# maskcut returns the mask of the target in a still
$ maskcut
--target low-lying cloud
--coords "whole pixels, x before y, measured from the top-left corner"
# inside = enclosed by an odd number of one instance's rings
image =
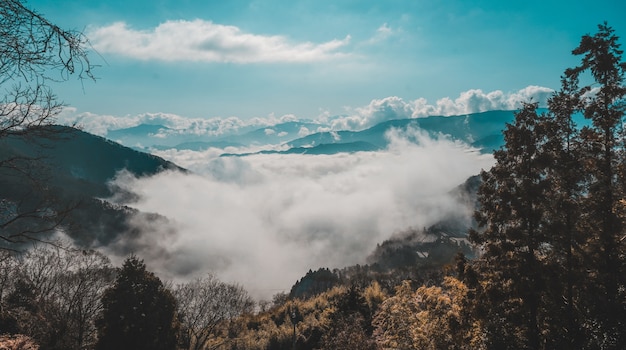
[[[192,170],[193,174],[167,172],[148,178],[139,179],[121,173],[115,181],[116,185],[137,195],[137,201],[129,204],[145,212],[159,213],[170,219],[176,234],[169,225],[158,226],[137,217],[132,224],[151,229],[141,236],[120,241],[108,249],[114,254],[129,246],[143,247],[137,254],[144,258],[149,266],[167,279],[186,279],[212,271],[224,280],[243,283],[254,296],[266,298],[280,291],[288,291],[292,284],[309,270],[321,267],[338,268],[363,262],[376,245],[396,232],[407,228],[428,226],[451,211],[459,212],[468,210],[449,197],[448,191],[493,163],[492,157],[447,139],[434,140],[416,130],[389,132],[391,143],[386,151],[330,155],[265,154],[242,157],[218,157],[219,151],[213,150],[198,152],[169,150],[160,155]]]
[[[210,21],[197,19],[192,21],[178,20],[167,21],[150,30],[139,30],[131,28],[124,22],[119,22],[106,26],[89,29],[88,35],[95,49],[102,53],[112,53],[140,60],[214,62],[246,63],[299,62],[309,62],[322,61],[347,55],[339,50],[350,42],[350,36],[321,43],[304,42],[294,43],[283,36],[246,33],[235,26],[217,24]]]
[[[146,113],[128,116],[110,116],[79,112],[72,108],[66,108],[59,117],[59,122],[63,124],[79,124],[85,131],[106,137],[108,131],[136,126],[141,124],[162,125],[172,129],[167,131],[169,134],[186,135],[197,137],[221,137],[239,133],[254,128],[268,128],[281,123],[299,121],[319,124],[319,128],[311,127],[305,128],[297,135],[291,135],[295,138],[319,131],[362,130],[385,121],[395,119],[418,118],[437,115],[444,116],[461,115],[496,110],[514,110],[521,107],[521,103],[531,101],[538,102],[540,107],[545,107],[548,99],[554,91],[550,88],[538,86],[529,86],[516,92],[506,93],[498,90],[487,92],[477,89],[469,90],[461,93],[454,99],[447,97],[439,99],[433,105],[423,98],[410,101],[394,96],[373,100],[366,106],[348,109],[346,115],[334,116],[328,113],[323,113],[312,120],[300,118],[292,114],[244,119],[234,117],[188,118],[174,114],[160,113]]]

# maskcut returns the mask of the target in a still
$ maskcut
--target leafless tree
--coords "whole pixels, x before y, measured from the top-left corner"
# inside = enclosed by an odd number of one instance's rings
[[[203,278],[196,279],[188,283],[178,285],[174,292],[178,303],[178,314],[182,325],[181,329],[184,346],[190,350],[215,349],[222,345],[226,338],[221,336],[221,332],[226,329],[229,322],[244,313],[253,311],[254,303],[244,288],[239,285],[225,283],[210,274]]]
[[[21,254],[17,254],[7,251],[0,251],[0,266],[7,269],[0,272],[0,286],[7,297],[0,299],[1,311],[16,320],[18,330],[35,338],[43,346],[47,348],[80,349],[93,348],[96,340],[96,333],[95,321],[102,309],[101,297],[105,289],[113,283],[114,271],[107,257],[100,253],[93,251],[62,249],[46,243]],[[11,280],[5,280],[4,275],[10,276]]]
[[[88,57],[89,40],[79,31],[62,29],[38,13],[28,8],[20,0],[0,0],[0,190],[0,240],[5,248],[12,244],[40,239],[41,233],[56,229],[62,223],[70,209],[53,205],[52,195],[46,185],[41,171],[36,171],[37,157],[22,154],[5,146],[11,138],[22,137],[33,139],[40,137],[53,137],[55,133],[50,128],[63,106],[49,87],[50,82],[67,81],[72,75],[82,79],[94,79],[93,67]]]

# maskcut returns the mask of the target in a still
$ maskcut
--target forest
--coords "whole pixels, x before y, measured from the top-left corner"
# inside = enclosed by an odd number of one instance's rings
[[[425,261],[398,269],[368,265],[310,271],[287,293],[276,294],[271,301],[254,301],[242,285],[223,282],[211,275],[178,284],[163,281],[147,268],[141,257],[130,255],[119,268],[98,251],[73,248],[51,241],[42,241],[40,233],[58,228],[67,212],[46,210],[46,202],[29,202],[27,197],[20,206],[0,198],[0,237],[7,247],[0,251],[0,349],[435,349],[626,349],[626,133],[624,122],[626,111],[625,64],[617,35],[606,22],[593,34],[584,35],[572,53],[580,62],[562,73],[560,89],[549,99],[547,112],[539,113],[536,100],[525,103],[504,131],[505,146],[494,152],[495,166],[481,173],[475,215],[477,227],[467,232],[475,254],[458,253],[446,261]],[[80,32],[64,31],[17,1],[3,1],[0,6],[0,83],[11,85],[0,104],[0,138],[28,134],[42,137],[43,126],[52,124],[61,105],[46,85],[50,72],[60,71],[62,79],[74,75],[93,80],[85,39]],[[45,179],[37,179],[31,166],[36,159],[0,158],[0,171],[31,178],[36,190],[45,192]],[[588,123],[577,126],[573,119],[581,114]],[[27,241],[32,248],[18,250]]]

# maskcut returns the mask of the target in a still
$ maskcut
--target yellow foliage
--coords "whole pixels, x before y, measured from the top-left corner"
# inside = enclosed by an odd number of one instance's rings
[[[376,312],[380,304],[387,298],[387,294],[383,291],[380,285],[377,281],[374,281],[364,290],[363,295],[365,299],[368,306],[372,313]]]

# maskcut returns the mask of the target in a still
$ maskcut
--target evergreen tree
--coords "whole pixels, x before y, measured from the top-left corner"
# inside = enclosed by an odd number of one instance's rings
[[[103,306],[102,317],[98,320],[99,338],[96,349],[103,350],[140,349],[161,350],[176,349],[176,335],[177,329],[175,315],[176,302],[173,296],[164,286],[158,277],[146,270],[145,263],[132,255],[124,263],[112,287],[106,290],[102,300]]]
[[[546,242],[549,249],[544,273],[547,281],[547,324],[547,348],[574,348],[584,340],[583,332],[579,325],[582,317],[577,306],[583,298],[580,294],[584,292],[584,256],[582,248],[587,240],[587,232],[580,230],[581,203],[585,179],[586,178],[581,157],[582,144],[580,138],[580,130],[572,119],[581,109],[579,92],[576,91],[577,80],[562,76],[562,88],[547,101],[550,111],[545,122],[546,142],[543,148],[547,159],[546,176],[549,182],[549,188],[544,199],[546,207],[546,224],[549,235]]]
[[[582,57],[580,65],[565,71],[565,76],[573,82],[573,91],[579,99],[584,117],[591,121],[591,126],[583,128],[581,132],[581,141],[584,145],[582,159],[583,169],[588,176],[581,205],[583,209],[581,224],[581,229],[591,234],[585,248],[585,252],[588,258],[590,296],[595,295],[594,301],[589,304],[591,322],[585,326],[594,332],[593,340],[606,349],[622,349],[626,347],[624,336],[626,314],[625,310],[624,241],[625,218],[623,212],[625,175],[621,170],[625,164],[623,123],[626,110],[626,87],[624,83],[626,63],[622,61],[622,51],[612,28],[605,24],[599,25],[598,34],[583,36],[579,45],[572,53]],[[582,86],[578,83],[582,78],[592,82]],[[590,78],[582,74],[590,74]]]
[[[482,257],[467,271],[476,271],[477,281],[466,281],[471,295],[476,294],[476,301],[467,307],[484,329],[486,348],[567,348],[626,349],[625,241],[626,215],[625,187],[626,181],[625,135],[623,126],[626,109],[625,63],[621,61],[622,52],[612,28],[603,23],[595,36],[585,35],[572,54],[583,56],[580,65],[565,71],[561,89],[549,101],[550,112],[546,115],[536,115],[536,104],[526,104],[505,132],[505,146],[494,154],[497,163],[491,170],[482,173],[483,183],[479,191],[480,208],[475,217],[484,230],[471,232],[470,238],[482,248]],[[590,121],[590,125],[579,129],[572,119],[579,112]],[[591,82],[582,86],[581,81]]]
[[[490,304],[486,319],[487,342],[492,348],[538,349],[544,341],[542,334],[542,304],[545,282],[542,276],[546,237],[543,199],[548,189],[548,182],[545,175],[546,159],[541,146],[545,144],[545,115],[536,115],[537,103],[528,103],[518,112],[513,124],[507,125],[505,132],[505,148],[495,152],[496,165],[487,172],[482,173],[483,184],[479,191],[480,210],[476,215],[479,225],[484,227],[484,232],[471,231],[470,238],[484,250],[478,266],[484,289],[481,302]]]

